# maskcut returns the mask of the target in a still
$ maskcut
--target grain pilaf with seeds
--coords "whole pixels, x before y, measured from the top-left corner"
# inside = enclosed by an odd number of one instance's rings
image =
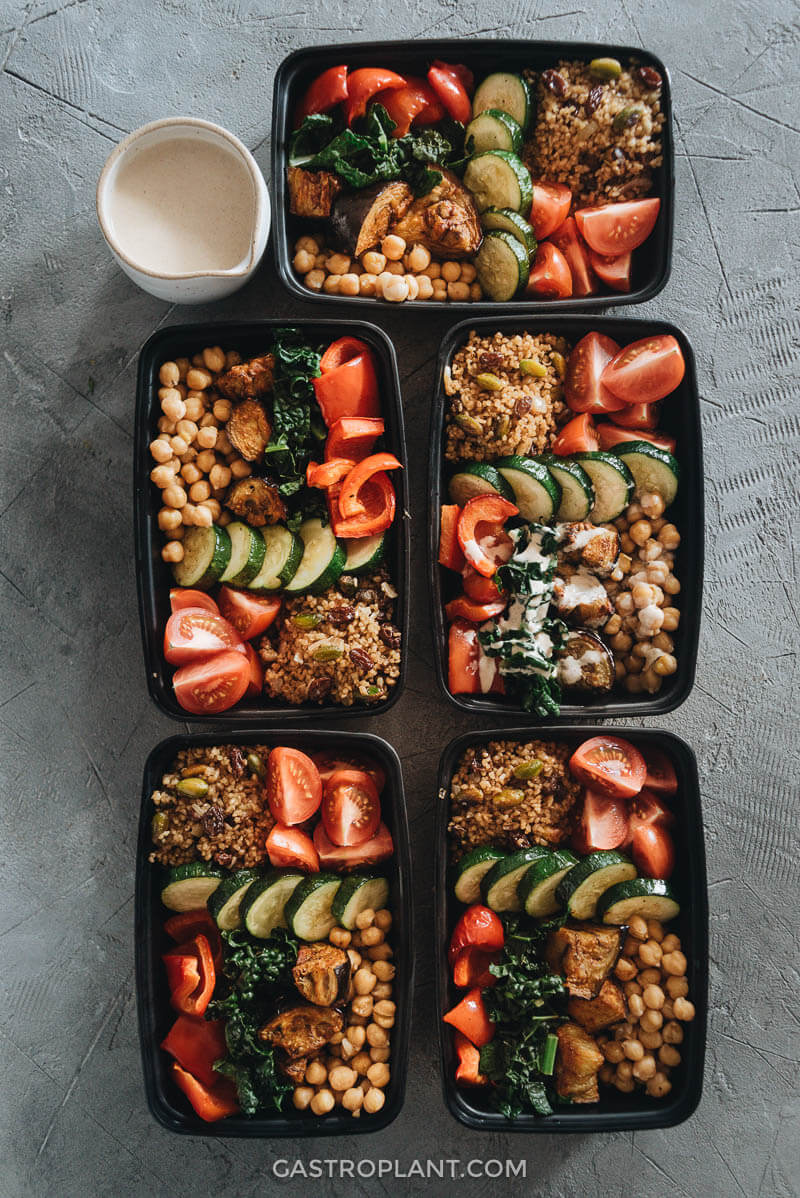
[[[445,455],[448,460],[484,461],[507,455],[541,453],[549,447],[557,425],[568,412],[563,399],[563,381],[569,345],[565,339],[549,333],[507,336],[499,332],[482,338],[472,329],[466,344],[458,350],[445,374],[445,391],[449,397]]]
[[[170,770],[163,775],[160,788],[151,794],[155,810],[152,826],[153,848],[149,860],[167,866],[175,866],[198,860],[214,863],[226,869],[258,866],[266,862],[266,839],[275,822],[265,799],[263,778],[258,771],[266,767],[269,751],[265,745],[244,749],[231,745],[182,749]]]
[[[564,742],[527,741],[493,741],[466,751],[451,782],[449,831],[452,854],[455,860],[471,849],[487,843],[511,850],[538,844],[556,846],[563,843],[572,831],[573,815],[582,789],[566,769],[570,750]]]

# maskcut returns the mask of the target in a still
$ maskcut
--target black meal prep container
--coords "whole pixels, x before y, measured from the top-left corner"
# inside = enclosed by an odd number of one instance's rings
[[[443,386],[444,371],[473,328],[480,335],[548,332],[565,337],[573,345],[591,330],[606,334],[622,346],[648,335],[671,334],[680,342],[687,368],[680,386],[662,403],[660,429],[677,437],[676,455],[680,470],[678,494],[668,513],[681,534],[675,572],[682,586],[677,601],[681,614],[679,628],[675,634],[677,670],[655,695],[629,695],[613,689],[610,696],[576,702],[568,700],[562,704],[560,717],[548,717],[548,722],[581,718],[596,719],[660,715],[672,711],[686,700],[694,684],[701,614],[704,549],[704,502],[700,407],[694,353],[686,336],[676,327],[661,320],[589,316],[534,317],[523,321],[518,317],[482,318],[461,323],[447,332],[439,351],[431,416],[429,544],[430,587],[435,664],[440,687],[452,704],[473,714],[529,718],[535,725],[539,718],[489,695],[453,695],[447,686],[448,628],[443,605],[458,593],[453,572],[438,565],[441,504],[447,502],[447,484],[452,468],[444,459],[444,421],[447,399]]]
[[[509,311],[537,313],[636,304],[651,299],[663,289],[671,272],[674,214],[674,158],[671,85],[667,68],[656,55],[638,48],[605,43],[501,39],[437,39],[429,40],[343,44],[302,48],[284,59],[275,75],[272,118],[271,166],[273,202],[273,241],[277,270],[285,286],[299,298],[311,302],[346,303],[373,306],[377,303],[395,310],[416,310],[415,303],[390,304],[373,298],[330,295],[305,288],[292,268],[293,248],[297,236],[314,232],[313,222],[289,214],[286,174],[288,139],[294,127],[293,116],[297,103],[312,80],[326,69],[344,62],[352,69],[371,66],[424,76],[433,59],[462,63],[474,70],[477,80],[494,71],[542,70],[557,65],[558,61],[613,56],[626,66],[632,61],[655,68],[662,77],[661,108],[665,118],[662,133],[662,165],[654,171],[654,192],[662,202],[655,230],[634,255],[632,287],[628,294],[609,291],[587,297],[558,300],[531,300],[520,298],[504,303],[425,300],[424,306],[446,311]]]
[[[134,511],[135,551],[140,620],[149,693],[160,710],[175,720],[204,723],[241,725],[288,719],[298,722],[335,718],[374,716],[386,711],[398,700],[406,681],[409,607],[409,502],[407,469],[395,472],[394,484],[397,492],[396,516],[390,531],[386,561],[396,590],[395,623],[402,633],[403,648],[398,682],[385,701],[372,705],[344,707],[332,703],[293,705],[263,697],[242,699],[233,709],[214,715],[189,714],[176,702],[171,683],[173,670],[163,656],[163,635],[170,612],[169,591],[175,585],[170,567],[160,558],[164,539],[157,525],[158,491],[148,477],[153,464],[148,445],[156,437],[160,407],[157,395],[159,365],[178,356],[190,357],[206,346],[218,344],[225,350],[236,349],[244,356],[262,352],[274,329],[290,326],[298,328],[313,343],[325,344],[349,333],[363,340],[373,349],[378,374],[385,431],[380,443],[406,464],[407,458],[398,369],[393,345],[382,329],[358,320],[272,319],[254,321],[205,323],[170,326],[156,332],[143,346],[138,365],[134,463]]]
[[[147,1103],[155,1119],[170,1131],[198,1136],[252,1138],[358,1135],[382,1129],[396,1118],[404,1102],[409,1047],[414,961],[414,936],[410,845],[400,760],[392,747],[383,739],[367,733],[319,731],[315,729],[274,731],[191,733],[169,737],[154,748],[145,763],[137,849],[135,907],[135,964],[139,1033]],[[169,913],[160,902],[162,867],[150,864],[152,804],[150,797],[180,750],[220,744],[286,746],[309,752],[335,750],[373,757],[386,771],[387,782],[381,797],[382,816],[393,837],[395,855],[384,867],[390,882],[393,920],[392,943],[397,971],[394,983],[397,1014],[392,1036],[391,1077],[383,1109],[375,1115],[356,1119],[341,1110],[323,1117],[295,1110],[290,1101],[284,1111],[254,1118],[235,1116],[211,1124],[202,1121],[169,1077],[170,1057],[159,1047],[176,1017],[171,1005],[161,956],[172,943],[162,930]]]
[[[505,1132],[596,1132],[652,1130],[674,1126],[688,1119],[698,1107],[702,1092],[705,1053],[709,967],[708,892],[697,764],[694,752],[683,739],[662,730],[607,726],[600,729],[574,725],[542,728],[507,728],[463,734],[448,745],[440,759],[435,837],[436,847],[435,886],[435,962],[436,1002],[444,1099],[452,1116],[469,1128],[496,1133]],[[602,1085],[600,1102],[591,1106],[562,1106],[546,1118],[526,1114],[510,1120],[491,1108],[480,1090],[457,1086],[454,1078],[456,1065],[452,1028],[440,1018],[465,995],[453,986],[447,960],[447,948],[457,919],[466,908],[454,898],[447,831],[451,779],[465,750],[483,746],[495,739],[528,742],[531,738],[566,741],[574,748],[597,731],[621,735],[637,746],[655,746],[665,751],[673,762],[680,783],[677,795],[671,802],[675,815],[676,870],[671,880],[682,908],[674,926],[688,961],[689,998],[697,1009],[694,1021],[682,1025],[685,1037],[681,1047],[682,1063],[671,1072],[672,1089],[666,1099],[650,1099],[642,1091],[624,1094]]]

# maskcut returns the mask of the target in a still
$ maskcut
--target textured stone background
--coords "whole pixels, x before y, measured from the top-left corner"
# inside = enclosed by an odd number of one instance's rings
[[[414,1043],[406,1108],[392,1127],[367,1139],[305,1142],[302,1154],[334,1157],[527,1157],[528,1182],[507,1192],[565,1195],[619,1193],[657,1197],[665,1193],[786,1197],[800,1191],[796,895],[798,620],[797,500],[798,228],[798,9],[787,1],[694,4],[583,0],[575,7],[552,0],[486,0],[478,12],[453,0],[415,0],[402,20],[391,3],[278,4],[255,0],[0,0],[2,394],[5,414],[0,442],[0,592],[3,608],[2,758],[7,781],[1,815],[5,899],[0,916],[1,1194],[5,1196],[309,1193],[310,1185],[271,1182],[272,1159],[294,1155],[287,1142],[219,1142],[173,1137],[156,1125],[145,1108],[136,1035],[132,964],[134,838],[142,764],[151,745],[175,729],[147,698],[139,640],[131,533],[131,446],[135,368],[139,348],[157,326],[190,318],[314,314],[283,296],[270,263],[244,292],[206,311],[174,309],[139,292],[112,263],[93,215],[95,178],[115,141],[145,121],[168,114],[194,114],[221,122],[246,140],[267,172],[272,72],[290,49],[322,41],[459,35],[610,40],[652,48],[672,69],[677,126],[677,232],[672,280],[648,311],[681,324],[696,347],[701,384],[707,477],[708,559],[698,682],[687,704],[662,723],[690,740],[700,760],[711,892],[711,1008],[705,1094],[696,1117],[674,1131],[593,1137],[482,1137],[455,1124],[443,1109],[436,1063],[428,894],[435,767],[442,745],[474,722],[448,708],[435,692],[424,578],[427,421],[435,350],[448,318],[406,314],[380,321],[395,337],[404,383],[415,519],[412,665],[408,690],[390,716],[362,723],[395,743],[405,764],[420,896]],[[396,1193],[451,1193],[454,1187],[408,1181],[391,1185]],[[376,1183],[314,1184],[318,1193],[374,1192]],[[464,1180],[461,1192],[478,1195],[486,1182]]]

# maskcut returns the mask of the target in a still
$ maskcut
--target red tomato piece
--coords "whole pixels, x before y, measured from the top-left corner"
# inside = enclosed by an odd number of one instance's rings
[[[325,356],[332,355],[328,361],[333,361],[339,356],[347,355],[339,364],[328,369],[312,380],[316,398],[326,425],[329,429],[336,421],[344,417],[379,418],[381,411],[377,374],[372,353],[368,346],[353,338],[344,338],[328,348]],[[363,346],[357,353],[351,352],[359,345]]]
[[[437,61],[429,69],[427,77],[430,84],[444,108],[453,119],[466,125],[472,117],[472,107],[463,71],[453,65]]]
[[[448,950],[448,962],[451,968],[461,951],[466,947],[473,946],[491,952],[503,949],[505,937],[502,921],[491,909],[482,904],[473,904],[464,911],[453,930]]]
[[[199,661],[223,650],[241,645],[241,638],[237,630],[223,617],[204,608],[183,608],[173,613],[167,623],[164,640],[164,654],[169,664],[184,665]]]
[[[542,181],[533,182],[533,195],[531,211],[529,219],[537,241],[543,241],[562,225],[568,216],[572,200],[571,190],[564,184]]]
[[[336,870],[351,870],[367,865],[373,865],[390,858],[394,850],[391,834],[384,823],[380,823],[376,834],[369,840],[353,846],[338,846],[332,842],[321,821],[316,825],[313,835],[313,843],[318,853],[321,867]]]
[[[205,1086],[195,1077],[181,1068],[176,1062],[172,1062],[172,1078],[186,1096],[198,1116],[206,1122],[215,1122],[239,1112],[236,1085],[232,1080],[216,1075],[217,1079],[212,1086]]]
[[[325,785],[321,814],[326,833],[334,844],[343,848],[361,844],[374,836],[380,823],[381,810],[378,792],[373,780],[367,772],[352,769],[341,769],[334,772]]]
[[[338,499],[340,513],[344,519],[362,516],[366,510],[360,492],[376,473],[404,468],[395,456],[387,452],[382,452],[366,457],[352,467],[344,479]]]
[[[179,588],[171,588],[170,593],[170,604],[172,613],[188,608],[204,609],[215,614],[219,614],[218,606],[212,598],[204,592],[195,589]]]
[[[309,462],[306,473],[306,482],[309,487],[325,489],[342,481],[352,469],[354,462],[348,459],[336,458],[321,464]]]
[[[600,735],[584,741],[575,751],[570,759],[569,766],[574,777],[586,786],[614,798],[632,798],[642,789],[646,775],[646,766],[643,756],[635,746],[623,738],[609,735]]]
[[[492,540],[490,535],[492,528],[502,532],[502,525],[519,511],[518,507],[496,494],[477,495],[463,506],[458,522],[457,531],[458,540],[467,562],[479,573],[491,578],[497,567],[497,557],[490,552],[494,546],[480,544],[485,540]],[[478,525],[490,525],[488,529],[479,531]]]
[[[480,693],[479,664],[479,646],[476,628],[464,622],[456,621],[451,624],[448,645],[448,688],[452,694],[463,694]]]
[[[675,847],[671,834],[664,826],[656,824],[648,824],[636,828],[633,833],[632,844],[632,857],[639,873],[646,877],[666,879],[671,876],[675,865]]]
[[[487,951],[474,946],[468,946],[461,950],[457,956],[453,965],[453,978],[455,986],[460,989],[471,989],[476,986],[480,989],[489,988],[496,984],[497,979],[490,971],[489,966],[498,962],[501,954],[500,950],[492,951]]]
[[[654,824],[667,827],[674,823],[674,814],[664,801],[664,797],[644,787],[629,803],[629,821],[632,833],[642,826]]]
[[[172,680],[177,703],[186,710],[194,714],[217,714],[232,707],[245,695],[250,679],[250,667],[245,653],[234,650],[226,650],[177,669]]]
[[[396,509],[396,495],[391,481],[385,472],[377,472],[360,488],[359,497],[364,510],[353,517],[343,518],[339,506],[339,486],[334,487],[328,490],[328,502],[332,528],[337,538],[352,539],[374,535],[388,529],[393,521]]]
[[[278,597],[261,597],[242,590],[235,589],[224,584],[220,589],[218,597],[220,610],[225,619],[232,625],[243,640],[248,641],[262,634],[274,621],[281,610],[282,600]]]
[[[476,571],[470,566],[465,566],[463,570],[463,584],[465,594],[471,599],[479,603],[493,603],[498,601],[503,594],[494,578],[487,578]]]
[[[645,786],[649,790],[661,795],[674,796],[678,789],[678,782],[676,772],[673,764],[666,752],[658,748],[651,746],[642,750],[646,765],[647,772]]]
[[[248,685],[245,693],[245,697],[255,697],[263,693],[264,669],[260,658],[250,642],[246,642],[244,647],[249,669],[249,676]]]
[[[685,375],[685,362],[680,345],[673,335],[661,334],[634,342],[622,349],[606,367],[601,380],[610,390],[627,404],[649,404],[662,399],[674,391]]]
[[[281,746],[271,750],[268,761],[266,787],[266,797],[272,815],[281,824],[292,826],[304,823],[317,811],[322,800],[322,782],[316,766],[310,757],[298,750]]]
[[[480,1048],[491,1041],[495,1033],[495,1025],[489,1018],[483,1002],[480,989],[476,988],[467,993],[460,1003],[442,1017],[444,1021],[459,1030],[476,1048]]]
[[[601,448],[605,450],[612,450],[615,446],[625,442],[644,440],[671,453],[675,452],[677,442],[675,438],[665,434],[656,434],[644,431],[619,428],[614,423],[603,423],[596,426]]]
[[[439,554],[438,559],[439,564],[451,570],[461,572],[465,565],[465,559],[457,538],[457,525],[461,509],[459,505],[454,504],[445,505],[441,509],[441,524]]]
[[[557,299],[570,297],[573,293],[573,285],[570,267],[563,253],[551,242],[545,241],[538,246],[525,291],[526,296]]]
[[[590,267],[587,249],[579,235],[574,217],[568,217],[556,231],[550,235],[550,243],[560,250],[568,263],[572,279],[572,296],[583,297],[595,293],[597,289]]]
[[[612,418],[614,422],[624,428],[638,430],[653,430],[657,428],[660,414],[660,402],[649,404],[624,404],[619,410],[615,411]]]
[[[405,86],[406,79],[392,71],[380,68],[360,68],[350,73],[347,79],[347,97],[345,101],[345,115],[347,124],[351,125],[356,118],[364,115],[368,103],[376,93],[389,89],[397,89]]]
[[[575,417],[562,427],[552,445],[552,452],[559,456],[568,456],[580,452],[589,452],[596,451],[599,447],[599,441],[594,423],[589,413],[584,413]]]
[[[602,255],[614,256],[632,252],[644,242],[653,230],[660,208],[660,199],[656,197],[613,203],[600,207],[589,207],[576,210],[575,219],[579,232],[591,249]]]
[[[480,1051],[460,1031],[454,1030],[454,1045],[458,1061],[455,1076],[456,1083],[471,1085],[489,1085],[489,1078],[480,1072]]]
[[[299,126],[307,115],[328,112],[339,103],[347,99],[348,92],[347,83],[347,65],[340,65],[328,69],[315,79],[305,93],[296,110],[295,127]]]
[[[312,759],[317,767],[324,786],[337,770],[356,770],[369,774],[379,794],[383,791],[386,781],[386,774],[383,768],[372,758],[326,751],[322,751],[312,755]]]
[[[586,844],[589,846],[589,851],[613,849],[627,843],[629,838],[629,829],[627,804],[625,800],[608,796],[587,788],[585,794],[581,820]]]
[[[309,836],[296,827],[291,827],[276,823],[266,839],[266,849],[269,861],[275,868],[297,868],[305,872],[320,872],[320,860],[314,844]]]
[[[329,428],[324,455],[326,462],[335,459],[346,459],[358,461],[370,454],[375,442],[384,433],[384,421],[379,418],[343,417],[334,422]]]
[[[592,331],[584,336],[574,347],[568,358],[564,389],[566,403],[573,411],[597,413],[619,410],[625,406],[600,380],[605,367],[619,351],[617,343],[605,335]]]
[[[501,614],[506,609],[506,601],[502,599],[487,603],[478,603],[469,599],[465,595],[448,602],[445,607],[448,620],[462,619],[473,623],[480,624]]]
[[[589,248],[589,261],[591,268],[599,280],[615,291],[626,293],[631,290],[631,276],[632,256],[630,252],[615,256],[611,256],[599,254]]]

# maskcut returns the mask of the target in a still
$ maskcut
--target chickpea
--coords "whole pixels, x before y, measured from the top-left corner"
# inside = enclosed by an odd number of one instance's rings
[[[645,1032],[660,1031],[663,1024],[663,1016],[660,1010],[652,1008],[648,1008],[644,1012],[639,1021],[641,1030]]]
[[[175,484],[175,474],[174,469],[165,464],[154,467],[150,473],[150,479],[159,489],[163,490]]]
[[[372,926],[375,919],[375,911],[371,908],[365,908],[357,914],[355,921],[356,927],[360,932]]]
[[[388,1044],[384,1046],[371,1046],[369,1049],[369,1055],[370,1059],[373,1063],[384,1062],[384,1063],[388,1061],[390,1057],[390,1048]]]
[[[370,994],[359,995],[352,1000],[351,1007],[352,1016],[361,1019],[367,1019],[372,1016],[373,1004],[373,1000]]]
[[[350,961],[351,969],[354,973],[358,969],[361,964],[361,956],[353,947],[349,947],[346,951]]]
[[[632,1080],[632,1064],[628,1059],[623,1059],[617,1066],[615,1077],[619,1080],[627,1081]]]
[[[307,1066],[305,1072],[305,1081],[311,1085],[320,1085],[324,1083],[327,1077],[327,1072],[322,1061],[318,1059],[313,1059]]]
[[[386,934],[391,928],[393,920],[390,909],[383,908],[374,913],[374,923]]]
[[[384,933],[378,928],[373,926],[364,930],[361,935],[361,942],[364,947],[371,948],[384,943]]]
[[[602,1049],[606,1061],[612,1064],[618,1064],[623,1060],[625,1055],[623,1047],[619,1041],[612,1041],[607,1042]]]
[[[294,1089],[292,1100],[294,1107],[299,1110],[304,1110],[308,1108],[314,1096],[314,1091],[312,1087],[308,1086],[299,1086]]]
[[[644,1048],[638,1039],[628,1039],[623,1042],[623,1051],[626,1058],[631,1061],[640,1061],[644,1055]]]
[[[649,967],[653,967],[658,966],[661,961],[662,955],[661,945],[655,939],[650,939],[640,947],[639,954],[639,959],[644,966]]]
[[[211,518],[211,523],[219,519],[221,512],[221,506],[218,500],[214,498],[203,500],[199,505],[199,510],[207,510]]]
[[[350,271],[351,263],[351,258],[345,254],[339,253],[334,253],[328,257],[325,263],[326,270],[332,275],[344,275]]]
[[[318,253],[315,257],[315,269],[321,269],[325,274],[324,268],[328,255],[328,251]]]
[[[197,424],[202,421],[205,413],[205,409],[202,399],[197,397],[187,398],[185,405],[185,417],[187,420]]]
[[[684,1022],[692,1021],[695,1017],[696,1012],[694,1004],[682,997],[674,999],[673,1008],[675,1019]]]
[[[609,637],[616,635],[620,632],[622,624],[621,617],[615,613],[607,621],[603,629],[604,633]]]
[[[166,562],[175,563],[182,561],[184,556],[184,548],[179,540],[174,539],[167,542],[161,552],[162,559]]]
[[[180,371],[176,362],[168,361],[161,365],[159,372],[159,380],[162,386],[170,388],[175,387],[180,380]]]
[[[369,994],[376,983],[376,978],[372,970],[363,966],[356,971],[353,981],[356,993],[361,996],[365,996]]]
[[[658,1051],[658,1060],[661,1065],[668,1067],[675,1067],[679,1065],[681,1061],[681,1055],[670,1043],[664,1043]]]
[[[225,369],[225,355],[223,350],[218,346],[204,348],[202,355],[205,366],[208,370],[218,374]]]
[[[643,684],[642,679],[638,674],[634,673],[632,674],[628,674],[624,679],[624,686],[627,691],[632,694],[639,693],[643,690]]]
[[[631,649],[633,642],[632,638],[629,634],[622,632],[618,632],[611,637],[609,643],[612,649],[619,653],[624,653]]]
[[[648,1051],[653,1052],[657,1050],[661,1045],[663,1041],[662,1035],[660,1031],[652,1031],[642,1030],[640,1024],[639,1038],[641,1042]]]
[[[644,988],[642,997],[646,1007],[655,1010],[660,1010],[664,1003],[665,999],[665,995],[663,989],[659,986],[651,983]]]
[[[447,287],[447,294],[449,299],[458,302],[467,302],[469,299],[469,284],[459,281],[454,282],[448,282]]]
[[[373,1087],[366,1092],[363,1102],[363,1110],[369,1114],[377,1113],[385,1105],[385,1094],[381,1089]]]
[[[198,391],[204,391],[210,386],[213,380],[211,374],[205,369],[196,367],[187,371],[186,382],[190,389]]]
[[[342,1096],[342,1106],[347,1110],[354,1112],[359,1111],[363,1103],[364,1098],[364,1094],[359,1085],[346,1090]]]
[[[447,283],[441,278],[433,280],[433,294],[432,298],[436,301],[445,301],[447,298]]]
[[[642,917],[638,915],[634,915],[631,919],[628,928],[628,936],[633,938],[638,941],[643,941],[647,940],[648,934],[647,921]],[[638,951],[640,945],[630,945],[634,951]],[[628,938],[626,938],[626,945],[628,942]]]
[[[448,283],[455,282],[459,280],[461,276],[461,266],[459,262],[455,261],[447,261],[442,264],[441,271],[441,278]]]
[[[311,235],[304,235],[297,240],[295,247],[296,250],[303,250],[314,254],[318,253],[321,247],[319,240]]]
[[[314,269],[305,275],[304,282],[308,288],[317,291],[321,291],[325,279],[325,275],[324,270],[318,269]]]
[[[209,482],[213,490],[218,490],[226,488],[230,484],[231,476],[231,470],[226,466],[214,464],[209,472]],[[348,935],[348,944],[349,942],[349,933]],[[338,947],[345,947],[341,945]]]
[[[339,948],[343,949],[347,948],[351,941],[352,935],[350,931],[342,927],[336,926],[331,931],[328,938],[331,944]]]
[[[679,998],[683,998],[687,996],[689,991],[688,981],[685,976],[677,976],[673,975],[667,977],[665,984],[667,993],[673,1001]]]
[[[365,1027],[357,1025],[349,1025],[346,1030],[346,1038],[353,1046],[358,1053],[363,1047],[365,1040]]]
[[[645,1007],[642,997],[638,994],[632,994],[628,1000],[628,1007],[631,1015],[638,1019],[643,1014]]]
[[[213,451],[209,450],[201,450],[194,461],[198,469],[205,473],[209,472],[216,462],[216,457]]]
[[[663,653],[661,657],[655,661],[652,668],[659,677],[670,676],[676,672],[677,668],[677,659],[671,654],[667,653]]]
[[[385,270],[387,260],[385,255],[377,251],[373,250],[363,254],[361,258],[361,262],[366,272],[378,276]]]
[[[658,985],[661,981],[661,974],[660,970],[654,967],[648,967],[640,970],[638,980],[643,987],[650,985]]]
[[[389,302],[403,302],[408,298],[409,292],[409,288],[406,278],[400,276],[394,277],[389,275],[388,280],[382,285],[382,292],[383,298]],[[379,277],[386,278],[385,275]]]
[[[626,555],[632,555],[636,549],[636,545],[627,531],[620,534],[620,546]]]
[[[328,294],[339,294],[340,292],[341,275],[337,274],[328,274],[325,278],[323,285],[323,290]]]
[[[650,523],[644,519],[640,519],[631,524],[629,531],[629,535],[636,545],[643,546],[650,537],[652,531]]]
[[[231,463],[230,468],[231,474],[233,478],[239,480],[243,478],[248,477],[252,474],[252,467],[250,463],[240,459],[236,459]]]
[[[149,446],[151,455],[158,464],[167,464],[173,458],[173,452],[169,442],[165,437],[160,437],[152,441]]]
[[[186,411],[186,407],[185,403],[177,390],[168,391],[168,397],[163,399],[161,403],[161,408],[164,415],[169,420],[176,423],[184,418]]]
[[[665,562],[658,560],[654,560],[647,567],[646,573],[648,582],[652,584],[660,587],[668,575],[669,570]]]
[[[165,506],[178,509],[182,508],[186,505],[187,499],[186,491],[180,486],[174,483],[165,488],[162,492],[162,499]]]
[[[397,261],[401,260],[406,250],[406,243],[403,238],[393,234],[390,234],[384,238],[381,244],[381,251],[385,258],[391,261]]]
[[[598,1073],[598,1077],[600,1082],[606,1085],[612,1085],[613,1083],[615,1071],[613,1066],[608,1063],[604,1063],[601,1067]]]
[[[379,1062],[371,1065],[367,1071],[367,1078],[373,1085],[382,1089],[389,1083],[390,1077],[390,1072],[389,1068],[385,1063]]]
[[[621,956],[617,961],[614,972],[619,980],[626,982],[631,980],[637,976],[637,969],[634,963],[625,956]]]
[[[389,1038],[385,1029],[374,1023],[369,1023],[366,1029],[366,1039],[371,1047],[386,1047],[389,1042]]]
[[[638,1081],[647,1082],[655,1075],[657,1067],[655,1058],[651,1053],[647,1053],[639,1060],[634,1063],[632,1071],[634,1078]]]
[[[668,606],[663,608],[664,621],[662,627],[667,632],[675,631],[678,627],[680,618],[680,613],[678,609],[672,606]]]
[[[380,944],[366,947],[365,954],[373,964],[377,962],[387,962],[393,955],[393,949],[385,942]]]
[[[293,260],[293,266],[296,272],[301,275],[306,275],[314,269],[315,263],[315,255],[306,250],[298,250],[295,254]]]
[[[175,456],[180,457],[188,452],[189,446],[183,437],[176,434],[170,438],[170,445]]]
[[[615,1026],[615,1034],[617,1039],[623,1041],[633,1037],[634,1033],[634,1029],[633,1024],[629,1021],[625,1021]]]
[[[670,654],[674,647],[673,639],[666,633],[662,631],[653,636],[652,641],[653,647],[660,649],[664,654]]]
[[[673,933],[669,933],[663,936],[661,945],[663,954],[667,954],[680,949],[681,945],[679,937]]]
[[[652,1079],[646,1084],[646,1091],[649,1096],[657,1098],[664,1097],[672,1088],[671,1084],[666,1076],[663,1072],[656,1072]]]
[[[359,294],[360,287],[359,284],[359,276],[351,272],[341,274],[339,290],[339,294],[346,296],[355,296]]]
[[[231,512],[227,510],[223,510],[215,522],[221,527],[227,527],[227,525],[231,523],[233,516]]]
[[[621,682],[625,679],[626,672],[624,664],[618,657],[615,661],[615,677],[617,682]]]
[[[424,271],[423,273],[429,277],[433,281],[441,278],[441,263],[432,260]]]
[[[471,283],[469,288],[470,292],[470,300],[474,302],[480,301],[483,297],[483,292],[480,285],[477,281]]]
[[[372,992],[373,1001],[378,1001],[391,998],[392,992],[392,985],[388,982],[378,982]]]
[[[683,1043],[684,1033],[680,1023],[673,1019],[663,1025],[662,1034],[664,1043],[672,1045]]]
[[[635,995],[641,996],[642,992],[642,988],[636,980],[624,983],[623,989],[626,996],[629,998]]]
[[[408,299],[412,301],[417,299],[419,295],[419,286],[416,275],[408,274],[404,277],[408,287]]]
[[[631,614],[634,609],[634,603],[632,595],[628,592],[624,592],[618,596],[616,603],[616,609],[619,614],[623,616]]]
[[[190,502],[187,502],[181,510],[182,517],[182,521],[185,526],[195,526],[197,523],[197,519],[198,507]]]
[[[345,1065],[339,1065],[331,1070],[328,1076],[328,1082],[333,1090],[343,1091],[348,1089],[355,1085],[357,1081],[357,1073],[351,1068]]]
[[[315,1115],[324,1115],[330,1112],[335,1106],[334,1094],[329,1089],[320,1089],[315,1095],[310,1104],[310,1108]]]
[[[383,1016],[373,1012],[373,1022],[383,1029],[388,1030],[394,1027],[395,1023],[395,1019],[394,1015],[390,1016]]]
[[[679,976],[685,975],[687,967],[687,960],[685,956],[681,951],[676,949],[665,954],[661,963],[663,971],[668,975]]]
[[[668,523],[663,526],[659,531],[657,539],[664,548],[670,550],[674,550],[678,548],[681,540],[679,532],[674,524]]]
[[[198,504],[208,499],[211,494],[211,488],[207,480],[201,480],[191,485],[189,489],[189,497],[192,502]]]
[[[377,293],[377,275],[370,273],[364,273],[359,278],[359,294],[369,297],[374,297]]]
[[[465,261],[460,264],[460,280],[468,284],[474,283],[477,273],[475,267],[470,263]]]

